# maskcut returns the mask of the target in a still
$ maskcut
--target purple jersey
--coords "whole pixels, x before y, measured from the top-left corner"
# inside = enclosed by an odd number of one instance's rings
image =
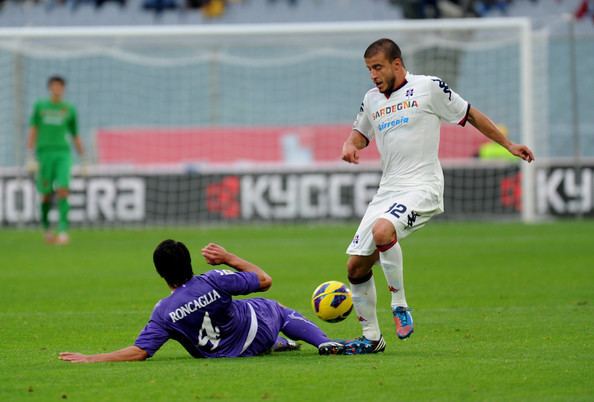
[[[234,272],[227,270],[213,270],[194,277],[182,286],[174,290],[171,295],[159,301],[155,307],[148,323],[135,341],[135,345],[147,352],[150,357],[169,339],[177,340],[193,357],[234,357],[251,354],[248,350],[258,332],[258,322],[254,308],[247,300],[232,300],[232,295],[245,295],[260,290],[259,278],[255,273],[243,272]]]

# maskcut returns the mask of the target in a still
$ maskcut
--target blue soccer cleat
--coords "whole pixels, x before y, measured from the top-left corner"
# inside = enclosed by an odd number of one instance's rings
[[[377,353],[384,352],[386,345],[382,335],[380,339],[375,341],[367,339],[365,336],[361,336],[361,337],[348,341],[344,345],[344,350],[343,354],[348,355]]]
[[[414,331],[412,315],[410,314],[411,308],[399,306],[392,309],[394,320],[396,326],[396,332],[399,339],[405,339],[409,337]]]

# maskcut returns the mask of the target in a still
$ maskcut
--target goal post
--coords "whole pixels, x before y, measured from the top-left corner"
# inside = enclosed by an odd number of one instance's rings
[[[547,143],[546,66],[545,41],[536,44],[528,18],[377,22],[131,27],[37,28],[0,29],[0,195],[0,225],[36,222],[35,208],[26,205],[34,192],[33,182],[16,172],[23,164],[27,118],[36,99],[46,95],[45,82],[48,76],[59,73],[67,79],[67,98],[78,108],[81,134],[91,156],[90,176],[82,177],[76,169],[73,184],[73,220],[82,224],[196,224],[205,222],[302,221],[358,219],[379,180],[379,155],[374,144],[362,152],[362,165],[355,167],[340,162],[340,148],[365,93],[372,86],[361,55],[369,43],[381,37],[393,38],[401,47],[407,69],[413,73],[438,76],[507,131],[513,141],[525,143],[537,151]],[[477,157],[486,140],[472,128],[445,124],[442,128],[440,154],[446,178],[446,219],[521,219],[528,222],[537,220],[534,166],[510,160],[485,160]]]
[[[533,62],[532,33],[530,20],[525,20],[522,22],[521,33],[520,53],[521,55],[521,92],[522,90],[521,102],[522,124],[521,123],[522,134],[521,138],[523,143],[535,150],[534,116],[534,110],[533,101],[534,97],[533,88],[533,76],[535,72]],[[536,222],[535,173],[534,167],[527,164],[522,164],[521,173],[522,171],[522,218],[524,222]]]

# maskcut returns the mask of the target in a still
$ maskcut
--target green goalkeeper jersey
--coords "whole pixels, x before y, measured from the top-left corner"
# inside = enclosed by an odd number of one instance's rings
[[[37,128],[37,132],[36,151],[70,151],[70,144],[67,138],[68,135],[74,136],[78,135],[77,116],[77,112],[73,105],[62,101],[55,103],[48,99],[37,101],[34,106],[33,113],[30,120],[30,125]]]

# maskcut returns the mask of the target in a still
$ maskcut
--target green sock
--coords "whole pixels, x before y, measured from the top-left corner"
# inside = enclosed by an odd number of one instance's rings
[[[41,222],[42,226],[45,231],[49,230],[49,214],[51,207],[51,202],[42,202],[41,205]]]
[[[58,226],[59,232],[66,232],[68,229],[69,225],[68,218],[69,206],[68,199],[66,198],[61,198],[59,199],[58,200],[59,220],[59,224]]]

